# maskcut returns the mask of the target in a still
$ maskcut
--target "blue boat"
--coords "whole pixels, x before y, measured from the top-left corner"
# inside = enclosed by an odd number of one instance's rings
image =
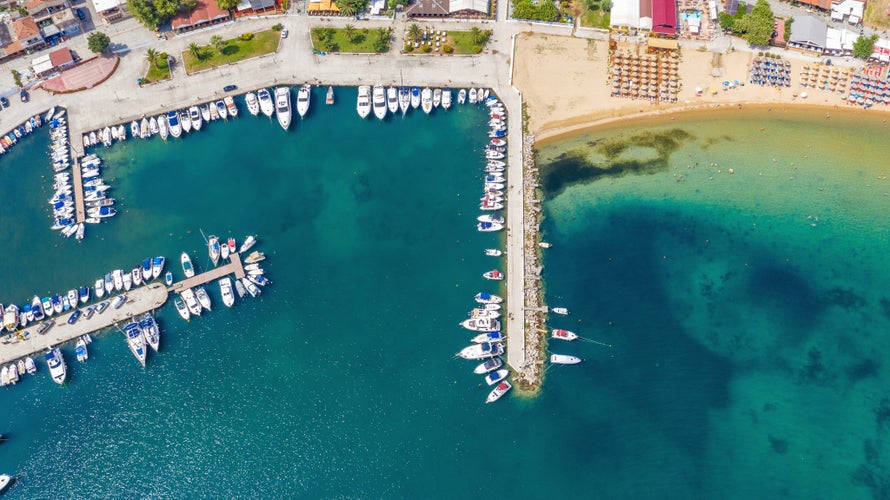
[[[505,340],[505,336],[499,331],[496,331],[479,334],[471,340],[475,343],[499,342]]]
[[[146,282],[152,278],[152,267],[150,258],[145,258],[142,262],[141,268],[143,281]]]
[[[152,259],[152,277],[157,278],[161,275],[165,262],[165,257],[161,256]]]
[[[165,275],[165,281],[167,286],[172,286],[173,282],[173,277],[172,272],[168,271]]]
[[[85,303],[89,301],[90,295],[90,290],[87,286],[83,286],[79,288],[79,294],[78,292],[80,302]]]

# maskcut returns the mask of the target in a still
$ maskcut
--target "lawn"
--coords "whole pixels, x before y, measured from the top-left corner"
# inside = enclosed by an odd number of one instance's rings
[[[890,26],[890,17],[887,13],[890,6],[890,1],[886,0],[870,0],[866,5],[864,16],[865,25],[878,29],[885,29]]]
[[[226,40],[221,52],[207,45],[199,47],[201,58],[195,58],[188,50],[183,52],[183,60],[187,72],[192,73],[275,52],[280,40],[280,32],[273,30],[268,30],[255,33],[250,40],[244,40],[240,37]]]
[[[327,52],[362,53],[377,53],[375,42],[378,38],[377,30],[363,29],[353,29],[352,40],[347,35],[347,29],[325,28],[315,28],[311,30],[311,37],[314,49],[321,50]],[[387,41],[386,48],[380,52],[386,52],[390,49]]]
[[[155,64],[150,64],[148,72],[142,79],[141,84],[148,84],[163,81],[171,78],[170,70],[167,58],[161,58],[159,57]]]
[[[475,54],[481,52],[488,40],[487,32],[485,30],[480,34],[479,43],[474,43],[471,32],[467,31],[450,31],[448,34],[447,40],[454,48],[454,54]]]
[[[581,17],[581,26],[586,27],[610,29],[610,13],[599,10],[593,11],[588,9]]]

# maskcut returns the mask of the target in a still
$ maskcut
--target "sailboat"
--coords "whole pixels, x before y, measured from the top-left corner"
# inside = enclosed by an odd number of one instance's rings
[[[214,265],[217,265],[220,257],[220,247],[219,240],[217,236],[211,235],[208,240],[208,249],[210,258]]]
[[[403,86],[399,89],[398,93],[399,107],[404,117],[407,112],[410,106],[410,92],[409,87]]]

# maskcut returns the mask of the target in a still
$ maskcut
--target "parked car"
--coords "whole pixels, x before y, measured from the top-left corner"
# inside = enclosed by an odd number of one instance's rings
[[[29,95],[27,91],[28,90],[22,89],[20,93],[20,96],[21,102],[25,102],[25,103],[29,101]]]
[[[281,34],[281,38],[287,38],[289,33],[288,29],[284,28],[286,29],[282,29]]]
[[[9,105],[9,101],[4,97],[0,97],[0,106],[1,104],[3,108],[7,108]]]
[[[84,20],[87,18],[86,17],[83,11],[79,8],[74,10],[77,16],[80,20]]]
[[[237,89],[237,86],[235,85],[226,85],[223,89],[224,92],[229,92],[233,91]]]

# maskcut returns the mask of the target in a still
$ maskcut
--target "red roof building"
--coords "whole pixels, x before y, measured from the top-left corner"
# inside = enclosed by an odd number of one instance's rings
[[[56,68],[64,68],[74,64],[74,59],[69,49],[66,47],[51,52],[48,54],[52,66]]]
[[[188,31],[212,24],[223,22],[231,18],[231,13],[227,10],[223,10],[219,8],[215,0],[198,0],[196,6],[192,11],[188,12],[180,11],[171,21],[171,25],[172,29],[178,32]]]
[[[676,0],[652,0],[652,16],[653,24],[652,31],[655,33],[669,35],[677,35],[677,7]]]

